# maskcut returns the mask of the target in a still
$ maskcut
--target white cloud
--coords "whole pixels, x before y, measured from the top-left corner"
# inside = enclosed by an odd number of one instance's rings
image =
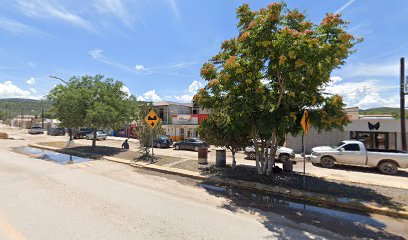
[[[27,33],[37,33],[45,35],[47,35],[27,25],[12,19],[11,19],[0,17],[0,29],[10,32],[16,35]]]
[[[182,95],[180,96],[174,96],[175,100],[178,102],[188,103],[192,102],[193,95]]]
[[[148,91],[144,93],[137,98],[137,100],[142,101],[150,101],[155,102],[160,101],[162,100],[160,96],[157,94],[155,89]]]
[[[399,64],[397,63],[392,63],[372,64],[362,63],[360,64],[351,64],[347,65],[339,71],[341,71],[342,76],[353,77],[394,77],[399,75]]]
[[[194,80],[190,85],[188,88],[188,92],[192,94],[196,94],[197,91],[203,87],[203,84],[200,82],[196,80]]]
[[[132,28],[132,24],[134,20],[132,16],[128,11],[125,5],[122,0],[98,0],[96,4],[95,5],[97,9],[100,13],[110,13],[114,14],[118,18],[126,25]]]
[[[37,93],[37,90],[33,88],[29,88],[29,90],[33,93]]]
[[[127,94],[129,96],[131,96],[131,92],[130,92],[129,88],[124,85],[123,85],[121,89],[121,90]]]
[[[32,85],[36,83],[36,81],[34,77],[30,77],[26,82],[28,85]]]
[[[398,107],[398,84],[390,84],[390,83],[375,79],[370,79],[362,81],[346,82],[342,81],[341,77],[332,77],[335,81],[329,84],[325,89],[326,92],[339,95],[343,97],[344,101],[347,105],[349,107],[357,106],[363,109],[375,107]]]
[[[172,10],[174,14],[177,18],[178,19],[180,19],[180,16],[177,4],[175,0],[168,0],[168,4],[169,3]]]
[[[29,91],[28,90],[24,90],[13,84],[12,81],[4,81],[6,82],[0,83],[0,98],[28,98],[39,99],[40,97],[32,95],[33,94]]]
[[[31,1],[23,0],[18,0],[18,4],[22,13],[29,17],[50,18],[58,19],[83,28],[91,31],[95,31],[91,23],[81,17],[73,12],[70,11],[53,1],[43,0],[29,0]]]
[[[105,56],[103,54],[103,50],[99,49],[95,49],[90,51],[89,52],[89,53],[94,60],[95,58],[95,60],[106,64],[112,66],[131,72],[135,72],[134,70],[122,64],[114,62]]]
[[[196,61],[191,61],[193,62],[181,62],[177,64],[173,65],[167,68],[172,69],[178,69],[185,68],[185,67],[193,65],[197,63]]]
[[[142,65],[135,65],[135,68],[136,72],[140,73],[143,72],[149,71],[149,69]]]
[[[340,13],[350,6],[352,4],[356,1],[354,0],[350,0],[347,2],[338,9],[335,13]]]

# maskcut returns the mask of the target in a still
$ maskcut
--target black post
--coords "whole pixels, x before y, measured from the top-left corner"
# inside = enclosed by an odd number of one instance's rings
[[[405,115],[405,67],[405,59],[401,57],[400,62],[400,110],[401,130],[402,150],[407,151],[407,143],[406,134]]]
[[[302,133],[302,147],[303,163],[303,188],[305,188],[305,165],[306,159],[305,152],[304,137],[304,133]]]

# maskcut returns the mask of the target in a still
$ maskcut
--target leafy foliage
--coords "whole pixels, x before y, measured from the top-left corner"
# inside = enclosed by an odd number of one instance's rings
[[[324,89],[330,81],[330,75],[333,70],[344,64],[346,58],[353,52],[352,47],[361,40],[344,31],[347,24],[339,14],[329,14],[317,25],[306,19],[305,15],[296,9],[292,10],[288,9],[284,3],[274,3],[257,11],[252,11],[247,3],[237,8],[237,12],[239,36],[225,41],[221,45],[221,50],[208,62],[204,64],[200,72],[201,77],[207,81],[207,85],[194,96],[194,101],[202,107],[227,112],[230,118],[238,120],[234,124],[244,125],[243,121],[249,124],[244,128],[253,139],[257,139],[255,148],[257,152],[257,169],[260,174],[270,173],[273,165],[274,157],[278,144],[289,133],[295,135],[301,133],[300,122],[304,110],[308,108],[313,125],[320,130],[329,130],[333,128],[340,128],[348,122],[346,115],[341,109],[344,105],[340,96],[328,96],[324,93]],[[268,155],[268,146],[272,149]],[[259,153],[258,148],[263,149]],[[259,140],[261,145],[257,146]]]
[[[150,150],[152,146],[152,132],[153,130],[153,139],[154,139],[159,135],[164,134],[164,131],[162,127],[162,121],[160,120],[156,127],[152,130],[152,129],[144,120],[150,111],[150,110],[154,109],[152,104],[151,103],[143,102],[138,102],[137,107],[136,117],[136,121],[139,125],[133,130],[135,135],[137,135],[140,142],[140,149],[143,154],[144,154],[145,158],[149,158],[150,156]]]
[[[232,165],[234,168],[236,164],[235,157],[235,153],[240,150],[242,150],[246,147],[250,140],[249,136],[248,131],[245,131],[245,126],[239,126],[239,123],[244,123],[241,121],[235,122],[235,120],[230,118],[226,112],[213,112],[208,119],[204,119],[198,128],[198,132],[202,140],[211,145],[228,148],[232,153],[233,158]]]
[[[48,98],[52,104],[52,110],[61,122],[61,125],[69,128],[84,127],[90,127],[95,130],[103,128],[119,128],[132,121],[136,111],[136,100],[134,96],[128,96],[122,89],[124,83],[110,79],[106,79],[101,75],[92,76],[72,77],[66,85],[58,85],[48,93]],[[95,135],[91,146],[95,147],[96,135]]]

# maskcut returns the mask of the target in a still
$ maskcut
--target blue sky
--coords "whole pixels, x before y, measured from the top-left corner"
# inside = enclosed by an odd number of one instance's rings
[[[167,100],[185,102],[190,101],[196,90],[204,84],[199,75],[200,66],[218,51],[221,42],[237,35],[235,9],[245,1],[233,0],[152,0],[148,1],[136,0],[90,0],[86,1],[74,0],[0,0],[0,98],[16,97],[33,98],[42,98],[58,81],[47,77],[51,75],[66,79],[74,75],[88,75],[101,74],[122,81],[133,95],[146,100]],[[343,95],[348,106],[358,106],[364,108],[383,106],[398,107],[399,102],[398,89],[400,57],[408,57],[408,2],[404,0],[345,0],[327,1],[310,0],[306,1],[287,1],[289,8],[296,8],[306,12],[309,19],[316,23],[320,22],[327,12],[340,12],[350,23],[348,31],[364,38],[364,42],[356,47],[357,52],[349,58],[346,65],[332,73],[333,84],[328,87],[328,91]],[[255,1],[246,1],[254,10],[266,6],[273,1]]]

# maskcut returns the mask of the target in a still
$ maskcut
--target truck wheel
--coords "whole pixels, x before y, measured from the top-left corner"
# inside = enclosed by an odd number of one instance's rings
[[[381,173],[389,175],[393,175],[397,174],[398,170],[398,166],[394,162],[388,161],[384,161],[379,164],[378,168]]]
[[[179,145],[175,145],[175,150],[180,150],[180,146]]]
[[[335,164],[335,160],[331,157],[327,156],[325,156],[321,158],[321,166],[327,168],[333,168]]]
[[[254,152],[250,152],[248,155],[249,159],[254,160],[256,159],[256,153]]]

